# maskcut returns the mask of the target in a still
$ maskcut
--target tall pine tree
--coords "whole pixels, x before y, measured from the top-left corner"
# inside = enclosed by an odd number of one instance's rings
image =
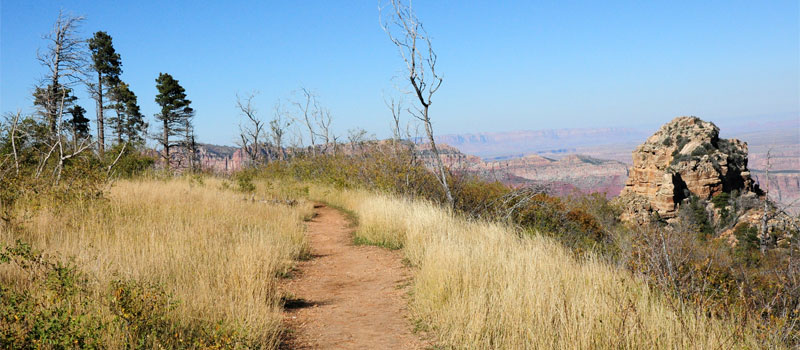
[[[144,117],[141,113],[138,104],[137,97],[130,89],[129,85],[123,82],[120,82],[111,90],[110,99],[113,103],[111,105],[115,112],[115,116],[109,118],[108,123],[115,136],[117,145],[126,142],[137,144],[143,142],[146,125]]]
[[[160,73],[156,81],[159,93],[154,100],[161,106],[161,111],[155,117],[161,125],[161,137],[159,141],[164,151],[163,156],[168,170],[170,166],[170,149],[174,146],[185,145],[187,142],[177,142],[173,139],[171,142],[169,137],[176,136],[186,136],[187,132],[191,130],[192,125],[191,123],[194,111],[190,106],[191,101],[187,99],[184,88],[170,74],[164,73]]]
[[[92,84],[92,92],[97,102],[97,126],[99,153],[104,153],[105,141],[104,110],[110,108],[104,104],[103,99],[109,90],[119,83],[119,76],[122,72],[121,65],[120,56],[114,49],[111,36],[101,30],[95,33],[93,38],[89,39],[89,47],[92,53],[92,68],[97,74],[97,85]]]

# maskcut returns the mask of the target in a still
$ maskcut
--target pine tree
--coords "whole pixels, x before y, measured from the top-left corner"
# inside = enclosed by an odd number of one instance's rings
[[[120,56],[115,50],[113,46],[112,39],[106,32],[100,31],[95,33],[93,38],[89,39],[89,47],[92,53],[92,68],[97,74],[97,82],[96,86],[92,86],[92,91],[97,102],[97,120],[98,144],[100,153],[104,153],[105,140],[104,131],[104,110],[110,108],[103,103],[103,98],[109,90],[119,83],[119,76],[122,72],[121,65]]]
[[[160,73],[156,81],[159,93],[154,100],[161,106],[161,111],[155,117],[161,125],[161,137],[159,141],[164,151],[163,156],[165,160],[167,169],[169,169],[170,163],[170,150],[172,146],[186,145],[185,139],[181,142],[170,141],[170,137],[175,136],[186,136],[191,129],[191,123],[194,111],[190,106],[191,101],[187,99],[184,88],[180,86],[179,82],[170,75],[165,73]]]
[[[60,84],[55,87],[52,83],[44,87],[36,87],[33,94],[34,100],[34,106],[38,108],[39,113],[47,122],[51,132],[56,132],[56,123],[52,120],[53,116],[57,116],[59,112],[63,114],[69,111],[77,98],[73,93],[72,89]]]
[[[144,116],[140,111],[140,107],[138,105],[136,96],[132,94],[132,99],[127,100],[125,109],[127,117],[123,130],[123,132],[127,141],[134,144],[143,144],[145,139],[146,132],[149,124],[145,121]]]
[[[116,143],[120,144],[124,142],[139,143],[144,142],[144,131],[146,127],[146,123],[138,105],[137,97],[130,89],[129,85],[123,82],[120,82],[111,90],[110,99],[113,103],[111,105],[115,112],[115,116],[109,118],[108,123],[116,138]]]
[[[67,112],[72,116],[67,122],[70,128],[73,133],[73,138],[77,143],[77,140],[82,139],[89,137],[89,124],[90,120],[85,117],[86,110],[78,105],[74,105],[76,106],[71,107]]]

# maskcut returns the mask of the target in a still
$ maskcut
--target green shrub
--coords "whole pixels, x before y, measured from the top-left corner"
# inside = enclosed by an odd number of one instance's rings
[[[104,155],[104,163],[109,165],[114,164],[112,170],[113,174],[125,178],[131,178],[140,175],[153,166],[155,162],[154,158],[144,154],[132,146],[117,145],[106,151]]]
[[[252,172],[248,171],[242,171],[235,174],[234,178],[236,182],[238,191],[246,193],[251,193],[255,191],[255,186],[252,181],[253,180],[253,176]]]
[[[690,198],[688,207],[689,217],[688,219],[691,226],[697,234],[699,239],[704,241],[709,238],[714,234],[714,230],[710,220],[708,211],[706,209],[705,202],[696,196],[692,195]]]
[[[730,194],[729,194],[725,192],[721,192],[713,196],[711,201],[715,208],[719,209],[723,209],[728,206],[731,198]]]
[[[751,266],[757,265],[760,260],[760,251],[759,253],[760,242],[757,228],[746,223],[744,224],[738,225],[734,231],[734,235],[737,240],[736,246],[734,248],[734,255],[740,260]]]
[[[445,199],[444,193],[436,177],[424,167],[413,154],[406,149],[396,149],[390,146],[376,143],[364,144],[362,153],[351,155],[344,154],[328,155],[300,154],[285,161],[274,161],[256,170],[260,175],[267,178],[274,177],[322,183],[339,188],[364,188],[389,193],[425,198],[442,204]],[[448,178],[452,184],[452,174]]]
[[[17,241],[16,246],[0,247],[0,263],[18,271],[24,277],[17,282],[24,287],[4,283],[0,285],[0,342],[5,348],[20,349],[54,348],[63,349],[94,349],[101,348],[101,333],[106,326],[94,312],[87,286],[87,278],[71,263],[64,263],[47,258],[27,244]]]
[[[215,322],[207,318],[182,319],[175,311],[180,302],[166,292],[160,285],[130,280],[113,281],[106,294],[105,290],[94,290],[89,287],[88,278],[73,262],[64,262],[36,251],[28,244],[18,241],[14,246],[0,247],[0,264],[5,271],[14,271],[10,280],[0,284],[0,348],[7,349],[99,349],[108,347],[107,341],[118,343],[130,349],[210,349],[259,347],[264,344],[252,343],[239,328],[221,321]],[[105,319],[100,315],[111,313],[114,319]],[[110,339],[106,332],[110,332],[114,335]]]
[[[674,153],[673,154],[673,158],[671,162],[671,165],[676,165],[681,162],[686,162],[694,159],[696,158],[690,155],[681,154],[677,152],[676,152]]]
[[[110,308],[116,319],[122,323],[126,339],[125,344],[134,349],[154,349],[158,348],[181,349],[214,348],[221,349],[244,347],[246,342],[240,333],[234,328],[222,322],[214,323],[197,319],[179,319],[174,312],[179,302],[160,286],[156,284],[125,280],[112,281]]]
[[[494,205],[504,196],[508,195],[511,191],[509,187],[499,182],[488,182],[475,176],[463,175],[453,179],[452,183],[452,192],[455,200],[454,207],[457,211],[473,216],[485,216],[490,206]]]
[[[707,155],[709,151],[706,146],[707,145],[700,145],[691,152],[691,156],[693,157],[700,158],[705,155]]]

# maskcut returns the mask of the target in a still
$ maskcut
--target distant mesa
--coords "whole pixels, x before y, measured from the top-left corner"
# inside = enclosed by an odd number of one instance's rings
[[[512,158],[527,154],[560,155],[568,153],[583,153],[592,147],[599,145],[619,145],[623,147],[632,147],[648,134],[641,131],[627,128],[583,128],[579,129],[525,130],[503,132],[492,132],[472,134],[453,134],[436,136],[436,142],[450,145],[457,148],[462,152],[481,157],[485,159]]]
[[[763,194],[753,180],[747,167],[748,157],[748,145],[738,139],[719,139],[719,128],[711,122],[707,122],[695,117],[681,116],[664,125],[633,152],[633,165],[630,169],[628,179],[620,195],[620,199],[628,210],[625,217],[630,221],[647,221],[655,213],[661,218],[668,219],[676,217],[679,203],[693,195],[706,200],[720,193],[729,193],[735,190],[742,194],[759,195]]]
[[[623,163],[617,161],[600,159],[584,155],[572,154],[555,159],[534,154],[530,154],[513,158],[496,158],[489,160],[483,160],[476,156],[464,154],[456,148],[441,142],[438,146],[443,162],[454,172],[463,172],[475,174],[485,179],[498,181],[514,187],[521,187],[533,185],[542,185],[547,188],[552,195],[565,195],[577,192],[589,193],[596,192],[605,193],[609,198],[617,195],[624,185],[624,181],[627,176],[627,166]],[[422,161],[427,164],[432,164],[433,158],[429,144],[421,144],[416,147]]]

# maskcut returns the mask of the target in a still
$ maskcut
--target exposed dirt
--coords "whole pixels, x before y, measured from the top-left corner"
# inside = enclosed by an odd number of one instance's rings
[[[285,301],[284,321],[291,330],[283,347],[287,349],[423,349],[426,345],[412,331],[405,307],[405,286],[410,279],[409,270],[402,265],[400,253],[372,246],[353,246],[352,241],[352,229],[346,218],[338,211],[327,206],[317,205],[315,218],[308,222],[308,233],[313,259],[301,262],[291,278],[283,286],[284,291],[293,297]]]

